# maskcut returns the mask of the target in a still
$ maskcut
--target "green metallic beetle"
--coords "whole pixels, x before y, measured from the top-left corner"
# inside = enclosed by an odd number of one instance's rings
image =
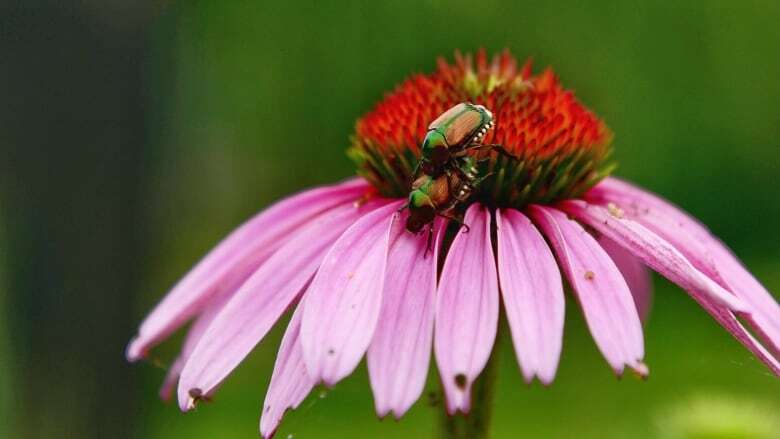
[[[512,156],[499,145],[483,145],[481,142],[488,130],[494,126],[493,114],[483,106],[470,103],[459,103],[446,111],[430,123],[421,148],[421,156],[414,173],[415,178],[423,174],[436,177],[449,168],[456,170],[460,167],[451,162],[455,159],[466,156],[469,151],[482,148],[490,148],[508,156]]]
[[[474,191],[483,180],[487,178],[490,174],[477,178],[477,168],[475,160],[470,157],[458,159],[458,172],[444,172],[437,176],[425,174],[416,179],[412,186],[407,203],[403,208],[408,208],[410,212],[406,222],[406,229],[411,232],[417,233],[427,225],[432,228],[432,224],[436,216],[444,217],[457,222],[469,229],[457,216],[458,210],[472,196]]]

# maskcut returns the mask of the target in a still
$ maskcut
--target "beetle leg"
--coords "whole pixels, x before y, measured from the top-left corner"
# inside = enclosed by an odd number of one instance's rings
[[[400,213],[407,209],[409,207],[409,203],[407,202],[398,209],[397,209],[396,213]]]
[[[511,159],[518,161],[520,160],[519,158],[505,149],[502,145],[496,144],[492,144],[488,145],[483,145],[483,147],[488,148],[501,154]]]
[[[470,182],[475,180],[477,170],[474,168],[465,171],[459,166],[454,166],[453,170],[463,181]]]
[[[459,157],[460,156],[471,151],[476,151],[484,149],[489,149],[496,152],[500,154],[519,161],[520,159],[505,149],[502,145],[498,144],[485,144],[473,143],[457,153]]]
[[[492,171],[483,176],[475,179],[473,181],[471,184],[475,187],[482,183],[484,180],[495,174],[495,173],[496,172]]]
[[[426,249],[424,253],[424,259],[426,259],[429,252],[431,251],[433,242],[433,236],[434,232],[433,225],[431,222],[428,227],[428,233]]]
[[[412,175],[412,179],[416,178],[420,169],[423,158],[422,160],[422,156],[418,161],[411,175]]]
[[[468,233],[470,231],[470,227],[459,218],[455,216],[447,214],[446,212],[442,212],[437,214],[439,216],[446,219],[456,222],[460,227],[464,227],[466,229],[464,233]]]
[[[468,194],[462,194],[464,195],[458,194],[459,195],[453,197],[460,203],[465,203],[468,199]]]

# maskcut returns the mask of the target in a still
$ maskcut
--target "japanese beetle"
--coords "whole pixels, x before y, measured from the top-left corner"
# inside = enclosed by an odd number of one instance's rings
[[[414,174],[416,176],[422,174],[434,176],[438,176],[447,169],[459,166],[451,163],[456,158],[465,156],[468,151],[483,148],[490,148],[508,156],[512,156],[499,145],[483,145],[481,142],[488,130],[494,126],[493,114],[483,106],[470,103],[459,103],[438,116],[429,126],[421,147],[421,156]]]
[[[426,225],[431,226],[436,216],[441,216],[455,221],[467,227],[455,215],[458,208],[470,198],[474,190],[489,174],[482,177],[477,177],[477,169],[474,159],[469,157],[457,160],[457,170],[448,170],[437,176],[425,174],[416,179],[412,185],[407,204],[403,207],[411,210],[406,222],[406,229],[413,233],[418,233]]]

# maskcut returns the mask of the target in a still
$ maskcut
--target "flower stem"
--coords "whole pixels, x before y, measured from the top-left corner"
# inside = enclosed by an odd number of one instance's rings
[[[472,399],[471,410],[468,415],[458,414],[451,416],[447,414],[446,410],[442,410],[441,432],[440,437],[444,439],[487,439],[490,435],[490,424],[492,415],[495,383],[497,372],[499,346],[498,339],[485,368],[472,387]]]

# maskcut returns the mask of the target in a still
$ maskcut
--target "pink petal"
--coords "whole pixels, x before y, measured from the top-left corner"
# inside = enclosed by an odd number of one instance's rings
[[[446,228],[446,222],[438,221],[435,225],[435,240],[433,249],[429,249],[427,233],[413,234],[405,230],[405,220],[409,214],[405,214],[394,223],[390,235],[390,247],[384,284],[379,322],[367,353],[367,363],[377,414],[382,418],[392,410],[399,419],[421,395],[427,378],[433,336],[434,310],[439,247]]]
[[[637,222],[623,217],[620,212],[611,212],[604,208],[594,205],[590,205],[582,201],[567,201],[561,204],[566,211],[622,246],[656,271],[687,290],[695,290],[710,297],[713,301],[734,310],[744,310],[744,304],[737,298],[699,271],[672,245]]]
[[[211,324],[197,345],[182,372],[179,384],[179,403],[183,411],[192,408],[199,395],[210,395],[216,387],[251,351],[304,288],[316,271],[327,252],[343,231],[366,213],[377,206],[374,202],[359,208],[349,205],[337,207],[308,224],[291,240],[287,242],[275,253],[248,279],[228,302]]]
[[[772,296],[721,241],[714,238],[710,241],[712,253],[715,259],[721,284],[751,306],[751,313],[743,316],[748,323],[760,336],[774,352],[775,356],[780,357],[780,308]]]
[[[652,303],[653,291],[652,278],[651,273],[645,265],[635,256],[608,238],[602,236],[598,238],[598,242],[611,258],[618,268],[626,281],[632,294],[636,308],[642,322],[646,323]]]
[[[561,351],[565,303],[561,276],[555,259],[544,239],[528,218],[514,208],[496,211],[498,247],[498,268],[502,295],[516,353],[526,381],[531,382],[536,375],[543,384],[550,384],[554,379]]]
[[[466,413],[470,410],[470,392],[472,384],[487,363],[496,337],[499,308],[499,295],[497,273],[491,243],[489,210],[478,204],[474,204],[466,211],[465,222],[470,228],[470,232],[462,227],[454,239],[442,269],[436,305],[434,347],[437,362],[446,397],[448,413],[453,414],[459,411]]]
[[[221,242],[210,252],[186,275],[182,278],[146,318],[140,327],[137,335],[129,344],[126,354],[128,360],[135,361],[145,356],[148,350],[165,338],[206,307],[211,300],[232,285],[239,285],[293,233],[303,224],[334,206],[354,200],[369,187],[363,179],[352,179],[340,184],[313,189],[285,199],[273,205],[242,225]]]
[[[388,241],[392,223],[397,216],[395,212],[403,202],[397,201],[366,215],[345,231],[329,251],[306,293],[306,305],[303,313],[301,334],[304,357],[310,374],[317,382],[322,381],[330,387],[354,370],[368,347],[375,329],[382,301],[382,293],[388,250]]]
[[[191,355],[195,347],[211,323],[225,305],[226,297],[208,306],[201,315],[199,315],[187,333],[179,355],[169,368],[159,393],[161,398],[166,401],[170,400],[178,382],[181,371]]]
[[[265,399],[264,406],[260,421],[260,432],[263,438],[269,438],[274,434],[287,410],[297,408],[310,392],[315,385],[315,381],[308,374],[303,357],[302,348],[300,342],[300,322],[303,308],[300,303],[291,319],[281,343],[276,359],[274,369]]]
[[[649,194],[645,197],[641,197],[638,189],[632,192],[626,191],[632,186],[614,178],[607,178],[587,193],[586,200],[595,204],[607,206],[611,201],[628,216],[637,217],[631,213],[637,213],[641,210],[647,221],[643,221],[643,225],[654,231],[680,250],[685,249],[691,249],[693,253],[698,255],[698,262],[693,259],[688,258],[699,269],[705,273],[715,271],[715,264],[705,239],[709,232],[697,221],[684,215],[679,210],[662,216],[658,215],[656,207],[660,207],[662,200]],[[659,228],[663,229],[672,227],[670,236],[659,233]]]
[[[690,294],[710,315],[771,370],[776,376],[780,377],[780,361],[768,351],[748,332],[731,311],[713,302],[709,297],[694,291]]]
[[[613,178],[605,180],[587,194],[588,199],[601,204],[614,203],[625,211],[626,215],[636,220],[674,245],[698,269],[751,306],[751,314],[744,317],[751,326],[779,356],[780,354],[780,305],[776,300],[745,268],[729,249],[704,226],[672,203],[626,182]]]
[[[589,328],[600,350],[617,374],[621,375],[626,364],[641,374],[646,374],[646,367],[641,361],[644,355],[643,336],[640,320],[628,286],[614,263],[592,236],[585,231],[578,223],[567,218],[565,214],[555,209],[539,206],[531,206],[529,210],[530,215],[548,238],[569,281],[574,290],[582,308]]]

